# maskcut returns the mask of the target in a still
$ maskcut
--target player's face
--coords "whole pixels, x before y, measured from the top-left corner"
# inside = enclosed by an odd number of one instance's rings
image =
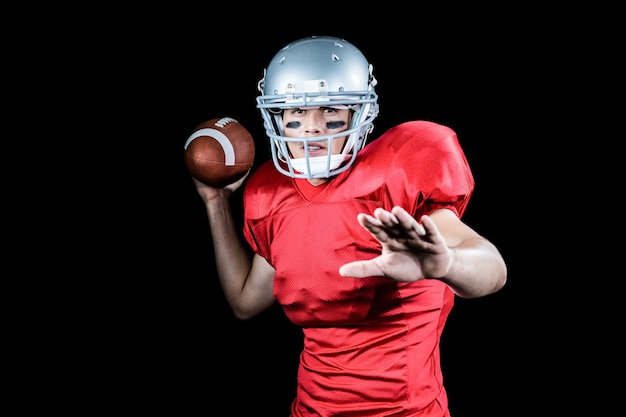
[[[337,109],[329,107],[306,107],[302,108],[286,109],[283,113],[283,120],[285,135],[288,137],[301,138],[305,138],[335,134],[348,128],[351,110],[347,109]],[[308,157],[326,156],[328,151],[328,140],[323,140],[318,143],[309,142]],[[295,142],[288,142],[288,146],[293,158],[301,158],[305,157],[304,144]],[[345,136],[333,140],[331,147],[331,154],[340,154],[346,140]]]

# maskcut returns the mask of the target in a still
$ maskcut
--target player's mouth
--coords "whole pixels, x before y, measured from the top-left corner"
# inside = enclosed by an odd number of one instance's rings
[[[308,153],[309,155],[313,155],[318,154],[321,152],[326,152],[326,147],[319,143],[308,143],[307,145]],[[304,145],[300,148],[304,151]]]

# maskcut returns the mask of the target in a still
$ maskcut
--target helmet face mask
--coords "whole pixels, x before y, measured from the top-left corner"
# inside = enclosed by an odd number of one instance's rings
[[[368,135],[373,129],[372,121],[378,116],[377,96],[374,90],[376,81],[372,73],[372,67],[358,49],[343,39],[331,37],[311,37],[296,41],[286,46],[274,56],[258,85],[261,95],[257,97],[257,105],[263,117],[266,133],[270,139],[272,158],[277,169],[282,173],[294,178],[327,178],[347,170],[354,161],[357,153],[364,145]],[[352,110],[350,128],[336,134],[303,138],[293,138],[285,136],[282,118],[282,113],[286,108],[324,107],[347,108]],[[308,157],[308,142],[328,141],[328,155],[323,157]],[[287,147],[288,142],[301,142],[305,150],[305,157],[301,160],[291,159]],[[343,152],[337,156],[330,153],[332,141],[347,137]]]

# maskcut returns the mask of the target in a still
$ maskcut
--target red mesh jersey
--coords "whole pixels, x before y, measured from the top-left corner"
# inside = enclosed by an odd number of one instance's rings
[[[292,416],[447,416],[447,397],[442,382],[439,351],[440,336],[454,300],[452,291],[438,280],[423,280],[412,283],[400,283],[381,277],[354,279],[338,275],[339,266],[351,261],[372,258],[380,254],[380,244],[355,220],[359,212],[372,213],[378,206],[388,210],[397,205],[418,217],[444,206],[462,216],[473,190],[474,180],[455,133],[448,127],[425,121],[413,121],[394,127],[367,145],[359,154],[353,166],[316,191],[306,180],[292,179],[276,171],[271,161],[266,162],[248,180],[244,194],[244,234],[249,244],[275,268],[274,293],[290,320],[304,329],[304,347],[300,359],[297,396],[292,407]]]

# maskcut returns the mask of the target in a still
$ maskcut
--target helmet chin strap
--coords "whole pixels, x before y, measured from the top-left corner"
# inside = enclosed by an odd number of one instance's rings
[[[309,157],[307,166],[307,158],[301,158],[289,159],[292,167],[300,173],[307,175],[315,175],[324,174],[337,168],[346,160],[350,159],[350,155],[336,154],[330,156],[330,166],[329,164],[329,156]],[[310,165],[310,173],[308,168]]]

